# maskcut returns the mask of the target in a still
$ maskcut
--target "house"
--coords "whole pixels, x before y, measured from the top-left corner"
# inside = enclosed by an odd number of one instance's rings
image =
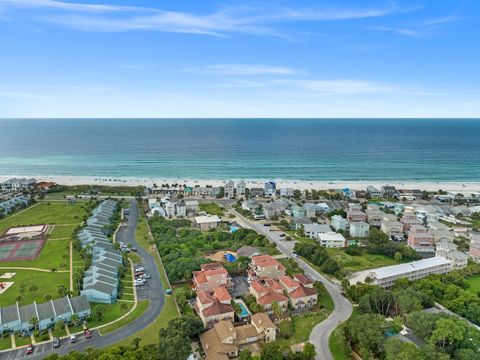
[[[456,270],[461,269],[466,267],[468,263],[469,255],[457,250],[456,244],[444,242],[441,246],[437,246],[435,254],[436,257],[442,257],[450,261],[451,261],[451,269]],[[448,246],[445,244],[451,244]]]
[[[408,233],[407,242],[408,246],[412,248],[418,252],[425,253],[431,253],[435,252],[435,243],[433,235],[422,225],[413,225]]]
[[[292,208],[292,216],[295,218],[304,218],[306,217],[306,213],[305,209],[297,205],[294,205]]]
[[[346,230],[347,226],[347,220],[339,215],[334,215],[331,219],[331,226],[337,231],[342,230]]]
[[[270,203],[268,203],[263,206],[263,213],[266,219],[270,220],[271,219],[275,217],[281,216],[285,210],[285,207],[281,204],[274,202]]]
[[[264,189],[262,188],[250,188],[249,195],[251,197],[263,197],[264,195]]]
[[[311,219],[307,218],[293,218],[291,228],[297,231],[299,230],[306,225],[311,224],[313,224],[313,222]]]
[[[360,221],[361,222],[352,222],[350,225],[350,235],[351,237],[364,238],[368,237],[370,225],[368,223]]]
[[[216,215],[207,215],[205,216],[198,216],[194,218],[194,226],[202,230],[202,231],[206,231],[212,229],[217,228],[220,223],[221,223],[221,219]]]
[[[453,231],[443,230],[430,230],[430,231],[434,238],[435,243],[437,243],[443,241],[453,243],[454,239],[454,233]]]
[[[295,196],[294,195],[294,189],[292,188],[280,188],[280,196],[282,197],[286,197],[286,198]]]
[[[347,219],[349,223],[360,221],[367,221],[367,214],[361,210],[360,210],[356,207],[354,207],[350,206],[348,211],[347,212]]]
[[[227,198],[234,198],[235,196],[235,183],[231,180],[227,182],[224,187],[224,196]]]
[[[36,181],[37,183],[36,179],[30,178],[31,179],[21,178],[12,178],[1,183],[1,190],[4,191],[17,191],[30,188],[36,185]]]
[[[384,233],[388,235],[389,237],[394,236],[403,236],[403,224],[397,221],[393,221],[385,220],[385,219],[381,221],[381,225],[380,230]]]
[[[234,320],[234,308],[231,303],[232,299],[229,293],[225,287],[218,287],[211,291],[198,291],[195,304],[197,312],[202,321],[206,327],[210,327],[215,323],[226,320]]]
[[[285,267],[276,259],[269,255],[261,255],[257,256],[253,256],[251,260],[250,267],[248,271],[248,275],[250,280],[263,279],[276,279],[280,276],[285,275]]]
[[[246,183],[242,180],[238,182],[237,181],[236,188],[236,195],[239,196],[244,196],[246,193]]]
[[[200,271],[192,271],[193,279],[193,284],[196,291],[212,291],[216,288],[223,287],[230,289],[232,288],[233,284],[232,280],[227,271],[223,266],[223,264],[218,262],[208,263],[200,265],[201,269]]]
[[[319,233],[327,233],[332,231],[329,225],[312,223],[313,224],[307,224],[303,226],[304,236],[312,239],[316,239]]]
[[[375,187],[371,185],[368,185],[366,189],[368,197],[371,198],[379,198],[383,196],[382,191]]]
[[[274,302],[284,311],[286,311],[288,306],[289,300],[290,299],[283,294],[284,289],[276,280],[272,279],[268,279],[264,282],[259,280],[253,280],[250,284],[249,288],[250,294],[254,296],[258,304],[262,306],[264,312],[268,314],[274,313],[273,312],[272,306]]]
[[[312,218],[317,216],[318,213],[326,213],[330,211],[330,210],[329,206],[325,203],[316,203],[318,204],[312,203],[305,203],[303,206],[304,210],[305,208],[306,217]]]
[[[237,357],[241,349],[246,348],[259,350],[258,342],[263,342],[268,343],[276,340],[276,327],[270,319],[265,313],[256,313],[251,318],[251,323],[235,327],[231,321],[222,321],[217,323],[210,329],[200,335],[200,342],[205,353],[205,360],[226,360]]]
[[[318,234],[317,239],[317,240],[320,244],[321,245],[328,248],[336,248],[345,247],[346,243],[346,241],[342,234],[333,232],[328,232],[330,233],[322,233]]]
[[[43,181],[35,184],[35,188],[36,188],[44,192],[48,192],[50,189],[54,189],[58,187],[58,184],[54,182],[47,182]]]
[[[271,181],[264,183],[264,195],[270,197],[276,195],[276,183],[272,181]]]
[[[309,288],[313,288],[314,283],[312,279],[307,276],[303,274],[295,274],[293,277],[294,280],[298,282],[304,286]]]
[[[399,194],[395,186],[385,185],[386,186],[382,186],[381,190],[383,198],[390,199],[394,198],[397,199],[399,198]]]
[[[474,232],[470,232],[469,235],[470,240],[469,253],[470,258],[475,262],[480,262],[480,233]]]
[[[183,200],[182,200],[176,203],[176,216],[179,217],[186,217],[187,215],[187,211],[186,202]]]
[[[367,209],[366,212],[367,218],[367,222],[371,225],[379,228],[381,226],[381,222],[383,219],[384,213],[378,209],[371,208],[373,209]]]
[[[404,232],[406,232],[410,231],[411,227],[415,225],[421,225],[422,223],[417,217],[415,213],[411,212],[405,212],[400,220],[400,221],[404,226]]]
[[[241,203],[241,208],[244,210],[248,211],[253,212],[259,207],[259,203],[256,201],[252,199],[248,200],[246,200]]]
[[[199,202],[196,200],[185,200],[185,205],[187,214],[189,213],[193,213],[198,211],[199,206]]]
[[[286,293],[288,294],[290,306],[296,310],[300,309],[314,307],[317,303],[318,295],[316,291],[312,287],[308,287],[297,281],[288,276],[282,276],[278,280],[285,290]]]
[[[256,248],[251,246],[246,245],[241,247],[237,250],[237,256],[240,257],[249,257],[256,256],[261,254],[260,250]]]

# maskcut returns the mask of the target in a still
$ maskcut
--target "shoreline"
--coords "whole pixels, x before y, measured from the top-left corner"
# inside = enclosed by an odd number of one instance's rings
[[[342,180],[325,181],[321,180],[294,180],[272,179],[230,179],[236,181],[243,180],[248,187],[263,187],[265,181],[275,181],[278,188],[292,188],[300,190],[321,190],[349,188],[353,190],[365,190],[368,185],[372,185],[378,188],[384,185],[390,185],[394,186],[398,189],[417,189],[431,191],[439,191],[437,190],[452,191],[458,190],[467,191],[480,191],[480,182],[456,181],[410,181],[374,180],[370,181],[360,180],[356,181]],[[34,178],[40,181],[44,181],[55,182],[60,185],[72,186],[79,185],[135,186],[152,186],[154,183],[158,185],[169,183],[185,184],[191,186],[222,186],[230,180],[212,179],[183,179],[152,177],[115,177],[93,176],[69,176],[55,175],[51,176],[39,175],[24,176],[14,175],[0,175],[0,183],[14,177],[21,178]]]

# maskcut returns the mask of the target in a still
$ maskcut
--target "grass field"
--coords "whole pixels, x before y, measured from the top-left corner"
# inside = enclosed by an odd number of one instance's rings
[[[329,347],[334,359],[337,360],[350,360],[351,358],[351,354],[346,354],[344,349],[342,345],[343,341],[342,336],[339,331],[338,329],[335,329],[333,333],[331,335],[329,339]]]
[[[207,212],[208,214],[222,216],[224,215],[224,210],[222,207],[215,203],[200,203],[199,206],[200,210]]]
[[[0,350],[3,350],[11,348],[11,338],[9,334],[5,334],[4,336],[0,338]]]
[[[397,264],[398,262],[391,258],[387,257],[383,255],[373,254],[369,254],[365,252],[362,254],[357,256],[353,256],[346,254],[344,250],[341,249],[327,248],[327,251],[330,256],[337,261],[342,269],[347,272],[355,272],[368,269],[377,267]]]
[[[284,321],[279,325],[279,336],[277,337],[277,341],[281,347],[285,347],[296,344],[302,343],[308,340],[312,330],[317,324],[326,319],[327,315],[325,311],[316,311],[298,315],[293,317],[292,320]],[[288,339],[283,337],[284,334],[289,334]]]
[[[15,342],[17,347],[25,345],[31,344],[31,338],[28,336],[24,337],[17,335],[15,335]]]
[[[111,332],[120,328],[130,323],[134,320],[141,316],[147,309],[149,305],[149,301],[147,300],[141,300],[133,312],[121,320],[120,320],[113,324],[104,327],[100,329],[101,334],[105,334]]]
[[[53,239],[66,238],[70,239],[72,233],[77,225],[58,225],[54,227],[52,231],[49,235],[48,239]]]
[[[59,298],[60,296],[57,291],[57,286],[62,285],[69,289],[69,273],[60,273],[42,272],[27,270],[0,270],[2,273],[7,272],[14,272],[17,274],[10,280],[15,282],[9,289],[0,296],[0,307],[3,307],[14,304],[21,293],[22,285],[24,286],[22,297],[20,304],[24,305],[32,303],[36,301],[39,303],[45,302],[44,296],[48,294],[52,296],[52,298]]]
[[[480,274],[472,276],[466,278],[466,280],[470,286],[468,289],[470,291],[476,294],[480,292]]]

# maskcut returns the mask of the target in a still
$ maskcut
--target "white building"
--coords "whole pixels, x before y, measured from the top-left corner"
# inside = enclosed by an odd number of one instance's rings
[[[368,237],[370,225],[368,223],[364,222],[354,222],[350,223],[350,236],[353,237],[357,237],[364,238]]]
[[[342,230],[346,230],[347,226],[347,220],[339,215],[334,215],[331,219],[331,226],[337,231]]]
[[[226,183],[224,189],[224,196],[227,198],[234,198],[235,196],[235,183],[232,181],[230,181]]]
[[[204,231],[214,228],[215,228],[220,224],[221,220],[217,215],[208,215],[204,216],[199,216],[194,218],[194,225]]]
[[[330,233],[322,233],[318,234],[317,239],[317,240],[320,244],[321,245],[328,248],[338,248],[345,247],[346,242],[345,239],[342,234],[333,232],[328,232]]]
[[[350,284],[355,284],[359,282],[365,282],[365,278],[370,278],[373,284],[386,288],[389,288],[393,286],[396,280],[405,278],[411,281],[420,279],[431,274],[441,274],[449,272],[451,269],[451,261],[443,257],[433,257],[417,261],[390,266],[382,267],[376,269],[372,269],[357,273],[350,281]]]
[[[436,256],[439,256],[451,261],[451,269],[453,270],[457,269],[461,269],[467,266],[469,255],[457,250],[457,246],[454,243],[446,241],[442,241],[436,244]]]
[[[280,196],[283,197],[293,197],[294,193],[294,189],[292,188],[280,188]]]
[[[381,195],[383,195],[381,190],[371,185],[368,185],[366,189],[367,193],[370,198],[378,198],[383,196]]]
[[[246,191],[246,183],[242,180],[236,184],[236,192],[237,196],[244,196]]]
[[[188,212],[195,212],[198,210],[199,206],[199,202],[196,200],[185,200],[185,205],[187,213]]]
[[[381,231],[389,236],[396,235],[403,235],[403,224],[397,221],[390,221],[382,220],[381,223]]]
[[[308,237],[312,239],[316,239],[318,236],[318,234],[327,233],[332,232],[332,231],[329,225],[312,223],[313,224],[308,224],[304,225],[304,233],[305,237]]]

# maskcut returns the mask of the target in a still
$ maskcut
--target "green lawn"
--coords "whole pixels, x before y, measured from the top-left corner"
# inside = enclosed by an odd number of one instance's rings
[[[32,341],[31,340],[30,336],[23,337],[16,334],[15,337],[15,343],[17,347],[25,345],[31,344]]]
[[[100,329],[101,334],[105,334],[111,332],[120,328],[128,324],[136,319],[142,315],[147,309],[149,305],[149,301],[147,300],[143,300],[138,302],[138,304],[134,311],[126,317],[121,320],[120,320],[113,324],[104,327]]]
[[[335,360],[350,360],[351,358],[351,354],[348,354],[346,350],[343,345],[344,342],[341,334],[337,327],[331,335],[329,339],[329,347],[332,354]]]
[[[73,204],[55,203],[39,203],[34,205],[22,212],[21,211],[10,216],[0,221],[0,233],[1,233],[8,228],[13,226],[39,224],[80,224],[85,213],[84,209],[82,208],[82,204],[77,203]]]
[[[470,276],[466,278],[467,281],[470,286],[468,289],[470,291],[476,294],[480,292],[480,274],[478,275]]]
[[[279,325],[279,334],[277,337],[277,341],[281,347],[288,347],[295,344],[302,343],[308,340],[312,330],[317,324],[326,319],[327,315],[325,311],[314,311],[292,317],[292,320],[284,321]],[[288,333],[288,338],[284,337]]]
[[[67,238],[70,239],[73,232],[77,225],[58,225],[54,227],[52,231],[49,235],[49,239]]]
[[[222,216],[224,215],[224,210],[222,207],[215,203],[200,203],[199,206],[200,210],[207,212],[208,214]]]
[[[63,337],[67,335],[65,328],[66,327],[62,327],[64,326],[56,328],[52,331],[53,336],[56,337]]]
[[[9,334],[7,334],[2,337],[0,337],[0,350],[3,350],[11,348],[12,344],[11,343],[11,338]]]
[[[50,340],[50,338],[48,332],[44,332],[46,333],[39,333],[38,336],[35,336],[35,342],[42,342]]]
[[[15,276],[8,281],[14,281],[14,284],[0,296],[0,307],[3,307],[14,304],[20,292],[22,283],[24,286],[24,290],[20,304],[24,305],[32,303],[36,301],[39,303],[45,302],[44,295],[48,294],[55,298],[59,298],[60,296],[57,291],[57,287],[60,285],[64,285],[69,290],[69,273],[62,273],[42,272],[26,270],[3,270],[0,272],[16,272]],[[36,290],[31,286],[37,286]]]
[[[335,259],[339,264],[342,269],[347,272],[355,272],[377,267],[398,264],[395,260],[386,256],[377,254],[369,254],[365,252],[361,255],[357,256],[353,256],[346,254],[344,250],[342,249],[327,248],[327,251],[331,258]]]

